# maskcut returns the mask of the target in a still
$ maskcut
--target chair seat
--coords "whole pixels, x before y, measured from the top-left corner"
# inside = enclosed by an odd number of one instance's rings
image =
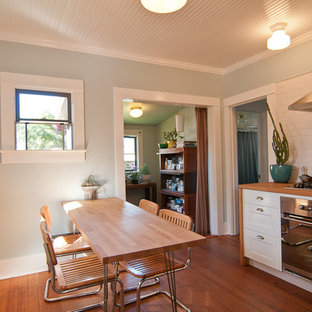
[[[66,254],[77,253],[91,250],[91,249],[89,245],[85,239],[79,234],[71,234],[73,235],[69,235],[59,236],[54,239],[53,240],[53,247],[57,256]]]
[[[99,259],[94,255],[68,260],[61,262],[55,266],[55,271],[59,287],[62,291],[82,286],[89,285],[92,283],[97,283],[103,281],[104,269],[102,264]],[[115,279],[115,271],[112,265],[108,265],[108,280]]]
[[[127,261],[120,262],[120,265],[128,272],[136,277],[141,278],[147,278],[159,274],[164,273],[168,270],[166,268],[166,264],[163,253],[150,256],[146,257]],[[174,271],[185,266],[185,263],[175,259],[174,262]],[[168,265],[168,260],[167,263]]]

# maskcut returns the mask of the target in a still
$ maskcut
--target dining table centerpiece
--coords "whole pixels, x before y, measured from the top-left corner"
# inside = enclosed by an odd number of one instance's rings
[[[96,181],[94,176],[93,175],[89,175],[87,179],[81,184],[81,187],[84,192],[84,196],[86,200],[92,200],[97,199],[97,193],[99,189],[100,189],[102,185],[97,181]]]
[[[289,144],[285,133],[282,124],[279,122],[280,129],[282,134],[282,138],[278,131],[268,103],[266,103],[269,114],[274,128],[273,132],[272,143],[272,147],[276,157],[276,164],[270,165],[270,173],[272,178],[274,182],[284,183],[288,182],[291,176],[292,170],[292,165],[286,164],[289,158]]]

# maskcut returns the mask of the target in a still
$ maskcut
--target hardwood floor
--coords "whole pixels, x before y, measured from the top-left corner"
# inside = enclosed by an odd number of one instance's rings
[[[276,311],[287,312],[312,312],[312,294],[250,266],[243,267],[239,263],[239,241],[237,237],[222,236],[208,239],[205,246],[197,247],[192,250],[192,262],[190,268],[176,274],[178,298],[195,312],[226,312],[230,311],[237,312],[257,311],[266,312]],[[33,312],[37,311],[52,312],[63,312],[89,304],[101,301],[102,295],[81,299],[77,299],[54,303],[44,303],[43,296],[45,281],[49,276],[48,272],[34,274],[0,281],[0,312]],[[141,302],[141,312],[161,312],[171,311],[170,301],[164,296],[159,296]],[[135,303],[126,307],[127,312],[136,312]],[[123,273],[123,278],[127,284],[135,282]],[[161,280],[161,287],[167,287],[166,279]],[[179,252],[177,257],[181,257],[183,253]],[[91,311],[104,311],[101,309],[95,309]]]

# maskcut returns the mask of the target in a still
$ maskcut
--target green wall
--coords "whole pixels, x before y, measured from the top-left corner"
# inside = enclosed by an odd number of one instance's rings
[[[0,71],[78,79],[85,80],[85,119],[87,158],[84,163],[74,164],[36,164],[0,165],[0,249],[4,251],[0,256],[0,260],[36,254],[43,253],[41,238],[39,228],[39,208],[46,203],[50,208],[54,225],[52,229],[53,233],[63,233],[70,230],[70,223],[61,206],[63,200],[83,199],[83,194],[80,187],[81,182],[89,175],[93,174],[104,183],[104,191],[101,196],[115,196],[114,118],[113,95],[113,88],[118,87],[153,90],[217,97],[221,97],[222,85],[222,78],[218,75],[179,69],[125,60],[28,45],[0,41]]]
[[[196,124],[195,111],[194,107],[185,107],[187,108],[182,108],[177,114],[185,115],[184,116],[184,140],[192,141],[196,141]],[[175,118],[174,114],[167,119],[158,125],[157,130],[158,143],[165,143],[165,141],[163,137],[163,132],[166,131],[170,131],[176,128]]]
[[[150,171],[151,179],[152,182],[158,182],[159,171],[159,167],[158,162],[159,162],[157,152],[158,152],[157,131],[157,126],[139,125],[127,125],[123,125],[125,130],[143,130],[143,162],[146,163]],[[145,190],[128,190],[126,196],[126,200],[134,204],[138,204],[141,198],[145,198]],[[159,198],[159,193],[158,196]]]

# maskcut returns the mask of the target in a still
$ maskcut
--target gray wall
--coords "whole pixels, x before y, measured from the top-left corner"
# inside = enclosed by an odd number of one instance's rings
[[[225,75],[224,80],[224,97],[228,97],[246,91],[265,85],[278,82],[286,79],[312,71],[312,41],[308,42],[293,48],[275,54],[270,57]]]
[[[54,224],[53,231],[59,233],[68,231],[70,223],[61,206],[61,200],[83,199],[83,194],[80,188],[80,184],[89,174],[93,174],[105,182],[105,192],[100,196],[115,196],[115,182],[113,104],[113,87],[120,87],[153,90],[208,96],[220,97],[222,89],[222,78],[217,75],[148,64],[124,60],[67,51],[0,41],[0,71],[42,75],[85,80],[85,116],[87,159],[85,163],[75,164],[54,164],[0,165],[0,247],[1,251],[0,259],[6,259],[39,253],[43,252],[39,228],[39,209],[44,204],[49,205]]]

